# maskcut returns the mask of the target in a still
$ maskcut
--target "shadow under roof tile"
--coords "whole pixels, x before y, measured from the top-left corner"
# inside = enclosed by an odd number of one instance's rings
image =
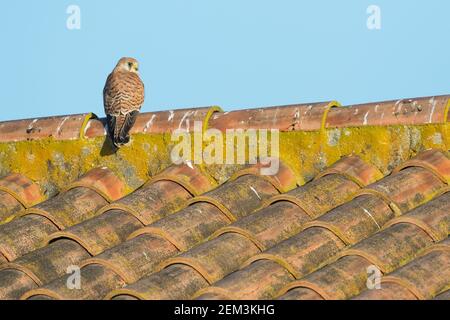
[[[432,251],[439,250],[448,250],[450,247],[450,237],[448,237],[443,240],[434,244],[432,247],[426,249],[422,254],[423,255],[427,254]],[[449,234],[450,236],[450,231]]]

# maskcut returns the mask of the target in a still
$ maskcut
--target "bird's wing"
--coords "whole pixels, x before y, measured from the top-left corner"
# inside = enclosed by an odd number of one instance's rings
[[[116,125],[117,117],[109,114],[107,114],[107,127],[109,136],[110,136],[113,141],[116,136],[115,131],[116,133]]]
[[[115,127],[118,131],[119,142],[120,141],[126,141],[129,134],[136,121],[137,116],[140,112],[137,110],[133,110],[135,111],[130,112],[123,116],[121,123],[121,128]]]
[[[108,115],[119,114],[114,110],[115,108],[115,90],[112,89],[115,85],[116,80],[114,79],[114,75],[112,72],[108,77],[105,84],[103,91],[103,97],[104,107],[106,115]]]

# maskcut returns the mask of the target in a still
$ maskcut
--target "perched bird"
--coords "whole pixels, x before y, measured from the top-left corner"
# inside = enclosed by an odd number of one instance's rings
[[[118,148],[130,141],[130,137],[129,132],[134,125],[138,114],[144,102],[144,85],[139,75],[139,65],[136,59],[124,57],[120,59],[113,71],[108,77],[103,92],[104,107],[107,118],[107,122],[109,135],[114,145]]]

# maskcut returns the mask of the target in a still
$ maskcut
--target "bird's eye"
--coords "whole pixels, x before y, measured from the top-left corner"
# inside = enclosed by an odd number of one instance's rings
[[[131,62],[129,62],[128,65],[130,69],[133,67],[133,63]]]

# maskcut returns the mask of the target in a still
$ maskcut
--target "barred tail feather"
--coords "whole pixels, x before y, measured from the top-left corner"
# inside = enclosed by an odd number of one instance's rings
[[[130,134],[129,134],[134,125],[137,117],[139,113],[138,109],[125,115],[123,121],[122,125],[118,134],[119,141],[123,144],[127,144],[130,140]]]
[[[139,111],[135,110],[135,111],[129,113],[125,115],[121,115],[117,116],[107,115],[108,130],[110,138],[115,146],[119,148],[123,145],[128,143],[130,141],[130,137],[129,133],[134,125]]]

